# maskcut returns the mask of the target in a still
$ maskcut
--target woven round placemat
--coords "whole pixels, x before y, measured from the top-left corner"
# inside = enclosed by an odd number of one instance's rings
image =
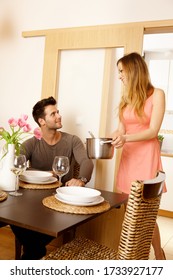
[[[21,188],[30,189],[40,189],[38,190],[43,189],[52,189],[56,188],[60,186],[60,183],[58,181],[54,183],[48,184],[33,184],[20,181],[19,180],[19,185]]]
[[[0,202],[6,200],[8,196],[8,194],[6,192],[2,191],[0,191]]]
[[[101,203],[97,205],[93,206],[77,206],[63,203],[58,200],[53,196],[49,196],[49,197],[44,198],[42,202],[44,206],[45,206],[54,210],[61,212],[75,214],[93,214],[100,213],[106,211],[110,209],[110,205],[108,201],[104,201]]]

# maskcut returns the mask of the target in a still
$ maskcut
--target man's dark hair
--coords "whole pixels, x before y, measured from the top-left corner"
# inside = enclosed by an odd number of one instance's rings
[[[36,123],[40,126],[39,122],[38,121],[39,118],[43,118],[44,120],[45,114],[45,107],[47,107],[49,105],[56,105],[56,103],[57,103],[55,99],[51,96],[51,97],[43,99],[37,102],[34,106],[32,111],[32,115]]]

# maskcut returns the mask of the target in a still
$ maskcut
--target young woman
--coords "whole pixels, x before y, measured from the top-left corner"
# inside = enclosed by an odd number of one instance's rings
[[[119,73],[119,78],[123,84],[123,91],[119,107],[119,122],[118,129],[113,134],[113,144],[115,148],[123,148],[119,168],[117,179],[117,188],[124,193],[130,193],[131,182],[135,180],[147,180],[155,177],[158,170],[162,170],[162,167],[160,151],[160,147],[158,139],[158,133],[160,129],[164,115],[165,109],[165,95],[163,90],[154,87],[151,83],[147,66],[143,58],[137,53],[130,53],[118,60],[117,65]],[[163,250],[161,247],[160,236],[158,226],[156,225],[152,244],[155,252],[155,257],[160,260],[165,258]],[[164,187],[164,191],[166,191],[166,187]]]

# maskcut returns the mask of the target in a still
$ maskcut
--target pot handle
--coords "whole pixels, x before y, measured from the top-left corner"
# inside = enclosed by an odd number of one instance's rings
[[[101,140],[100,142],[100,146],[101,145],[109,143],[112,143],[112,140],[105,140],[107,141]]]

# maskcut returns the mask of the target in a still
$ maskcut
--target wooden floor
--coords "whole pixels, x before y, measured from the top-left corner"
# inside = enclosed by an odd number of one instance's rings
[[[13,260],[14,258],[14,236],[12,232],[8,226],[0,228],[0,260]]]
[[[0,260],[14,260],[15,258],[15,246],[14,248],[15,240],[14,235],[9,226],[5,226],[7,227],[1,227],[0,230]],[[53,250],[59,246],[62,240],[60,239],[54,239],[47,247],[47,253],[48,253]]]

